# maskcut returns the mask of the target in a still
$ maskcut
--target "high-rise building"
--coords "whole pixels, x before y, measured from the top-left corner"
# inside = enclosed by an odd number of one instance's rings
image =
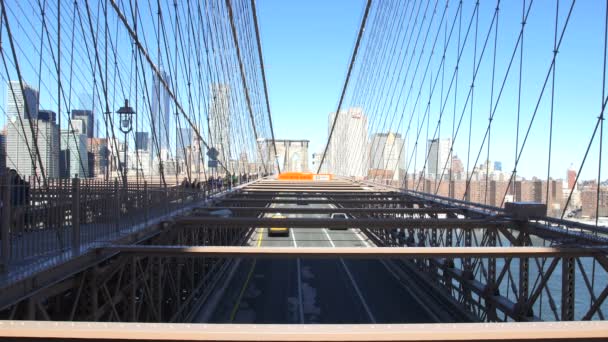
[[[90,173],[94,177],[105,175],[109,164],[109,157],[108,140],[105,138],[88,138],[87,141],[89,150],[93,157],[93,171],[89,170],[89,175]]]
[[[466,178],[464,166],[462,160],[455,154],[453,154],[451,163],[452,171],[452,179],[455,180],[462,180]]]
[[[201,172],[203,170],[202,165],[204,157],[202,152],[201,149],[202,143],[202,139],[199,137],[195,135],[193,142],[192,149],[192,160],[191,167],[193,172],[198,176]],[[202,175],[199,176],[202,177]]]
[[[137,150],[144,151],[148,151],[149,149],[149,136],[148,132],[136,132],[135,135],[135,149]]]
[[[56,113],[52,111],[48,110],[39,110],[38,115],[38,120],[42,120],[43,121],[56,123]]]
[[[151,95],[151,137],[152,143],[150,144],[151,148],[151,154],[155,159],[159,154],[162,158],[168,154],[166,153],[159,153],[158,149],[162,150],[168,150],[169,146],[170,114],[170,96],[168,91],[162,83],[160,78],[154,74]],[[161,70],[161,77],[167,84],[169,81],[168,75]]]
[[[34,139],[33,135],[35,131],[36,121],[38,114],[39,95],[37,91],[26,83],[17,81],[8,81],[6,100],[6,114],[8,118],[6,129],[6,145],[7,167],[15,170],[22,176],[32,176],[38,168],[35,156]]]
[[[571,165],[567,171],[568,186],[568,190],[573,190],[571,189],[576,188],[576,180],[577,174],[575,170],[574,170],[572,166]]]
[[[61,144],[65,160],[65,165],[61,168],[66,171],[68,177],[84,178],[89,176],[88,165],[89,167],[87,145],[87,139],[86,135],[77,133],[73,130],[61,130]]]
[[[55,112],[47,110],[40,110],[38,116],[36,133],[37,137],[38,148],[45,173],[47,178],[59,178],[59,151],[60,147],[59,142],[59,129],[55,121],[56,117]]]
[[[497,171],[501,172],[502,170],[502,162],[500,161],[495,161],[494,164],[494,170]]]
[[[87,126],[86,128],[86,123],[84,120],[78,119],[72,119],[70,122],[71,126],[72,127],[68,126],[67,130],[72,130],[77,134],[86,136]]]
[[[4,134],[0,134],[0,174],[3,174],[6,170],[6,135]]]
[[[30,124],[35,122],[25,119],[19,120],[17,116],[13,116],[7,121],[6,132],[6,142],[7,164],[7,168],[16,170],[19,175],[26,177],[35,175],[36,166],[38,161],[35,157],[34,141],[32,131],[35,131],[35,125]]]
[[[151,168],[150,169],[151,163],[150,155],[149,151],[143,150],[128,150],[128,174],[132,175],[147,176],[150,174]]]
[[[81,120],[84,124],[84,131],[81,132],[81,134],[85,134],[88,138],[94,138],[94,118],[92,110],[74,109],[71,113],[73,120]]]
[[[118,137],[107,138],[108,158],[108,172],[110,175],[110,177],[114,177],[121,176],[121,172],[124,161],[124,155],[125,143],[117,138]]]
[[[25,82],[13,81],[9,81],[7,89],[7,98],[6,115],[10,118],[19,116],[23,119],[28,120],[26,119],[36,120],[38,115],[39,103],[39,92]],[[23,90],[21,87],[23,84]]]
[[[176,150],[176,154],[177,158],[184,161],[187,157],[190,158],[190,156],[186,156],[191,149],[193,141],[193,130],[189,126],[185,128],[179,128],[177,133]]]
[[[329,143],[328,150],[328,155],[324,163],[329,162],[328,167],[328,172],[338,175],[360,178],[367,176],[369,163],[369,152],[367,126],[367,118],[364,114],[362,108],[351,108],[340,113],[337,117],[333,134]],[[328,135],[331,131],[335,116],[336,117],[335,113],[330,113]]]
[[[31,176],[35,175],[42,176],[44,171],[44,175],[48,178],[57,178],[59,175],[59,134],[57,126],[55,122],[55,113],[50,111],[40,111],[41,115],[39,120],[30,120],[20,117],[20,115],[13,115],[7,123],[6,132],[6,167],[16,170],[22,176]],[[38,117],[38,109],[36,108],[36,117]]]
[[[370,158],[369,170],[374,172],[374,178],[379,174],[381,179],[388,180],[399,180],[402,178],[405,166],[405,150],[404,141],[400,133],[387,132],[389,133],[376,133],[372,135],[370,145]]]
[[[231,143],[230,134],[231,130],[230,95],[230,89],[228,85],[224,84],[212,84],[211,89],[211,96],[209,112],[209,135],[210,139],[209,144],[218,151],[218,155],[217,159],[224,165],[228,165],[227,161],[230,159]]]
[[[443,177],[449,176],[450,164],[447,159],[450,157],[450,151],[452,146],[452,142],[451,138],[446,138],[444,139],[432,139],[427,142],[427,153],[428,157],[427,162],[428,178],[437,180]]]

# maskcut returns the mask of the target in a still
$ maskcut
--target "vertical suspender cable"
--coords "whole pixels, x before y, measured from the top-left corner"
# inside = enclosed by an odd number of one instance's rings
[[[365,27],[365,26],[369,12],[371,6],[372,0],[367,0],[365,11],[362,20],[351,60],[349,66],[346,78],[334,118],[332,125],[322,157],[322,158],[316,173],[319,173],[325,160],[327,151],[337,122],[348,85],[349,79],[356,59],[357,53]]]
[[[258,135],[254,117],[253,116],[253,112],[245,75],[245,72],[241,56],[239,44],[235,25],[234,20],[232,8],[230,0],[226,0],[226,4],[230,21],[232,35],[234,42],[239,65],[240,73],[247,106],[249,115],[251,121],[258,152],[260,158],[262,157],[259,144],[257,144]],[[266,166],[267,165],[263,164],[264,169],[267,174]]]
[[[260,63],[261,73],[266,106],[267,110],[270,129],[272,140],[273,148],[275,156],[277,155],[277,151],[276,147],[274,131],[272,121],[272,117],[269,103],[269,99],[263,59],[261,45],[261,41],[259,31],[259,27],[257,19],[257,10],[255,4],[255,0],[251,0],[251,4],[252,8],[254,25],[257,44],[258,56]],[[277,170],[279,174],[281,173],[280,166],[281,165],[277,164]],[[264,159],[262,159],[262,160],[264,164]]]

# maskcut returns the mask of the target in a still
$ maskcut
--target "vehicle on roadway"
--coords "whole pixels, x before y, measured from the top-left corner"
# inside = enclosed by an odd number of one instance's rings
[[[345,213],[332,213],[330,216],[331,219],[341,220],[345,220],[348,219],[348,215]],[[347,228],[345,227],[343,228],[329,228],[332,230],[339,230],[337,229],[343,230],[347,230]]]
[[[268,236],[277,236],[275,235],[289,236],[289,228],[285,227],[270,227],[268,231]],[[287,218],[283,215],[279,213],[272,215],[273,220],[274,219],[284,219]]]

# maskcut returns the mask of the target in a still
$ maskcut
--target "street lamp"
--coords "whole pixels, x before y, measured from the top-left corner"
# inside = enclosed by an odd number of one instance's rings
[[[125,139],[124,144],[124,163],[122,167],[124,182],[126,186],[127,176],[127,134],[131,132],[133,128],[133,115],[136,114],[133,108],[129,106],[129,102],[126,98],[124,106],[118,109],[117,114],[119,114],[120,128],[120,132],[124,133]]]

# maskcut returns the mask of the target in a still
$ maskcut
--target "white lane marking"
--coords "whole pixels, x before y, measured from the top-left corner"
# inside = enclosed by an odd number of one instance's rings
[[[371,247],[368,241],[367,242],[367,238],[364,238],[363,235],[362,231],[360,229],[354,230],[353,228],[354,235],[358,237],[361,242],[366,246],[364,247]]]
[[[292,241],[294,246],[294,247],[298,248],[295,236],[295,229],[292,228],[289,235],[290,235]]]
[[[331,246],[335,248],[336,246],[328,233],[327,229],[325,228],[324,227],[323,231],[331,245]]]
[[[348,267],[342,258],[339,258],[340,261],[351,283],[365,310],[371,322],[372,323],[376,323],[376,320],[370,309],[359,288],[355,280]],[[323,231],[328,239],[332,247],[336,247],[333,241],[325,228],[324,227]]]

